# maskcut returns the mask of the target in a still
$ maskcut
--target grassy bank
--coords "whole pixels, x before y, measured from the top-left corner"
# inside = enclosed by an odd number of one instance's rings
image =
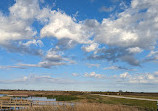
[[[89,103],[89,102],[91,103],[95,103],[110,104],[121,105],[132,106],[136,107],[140,109],[142,109],[146,111],[156,111],[157,105],[156,107],[156,102],[148,101],[137,100],[133,100],[118,98],[105,97],[101,96],[93,95],[85,95],[81,97],[83,98],[83,100]]]

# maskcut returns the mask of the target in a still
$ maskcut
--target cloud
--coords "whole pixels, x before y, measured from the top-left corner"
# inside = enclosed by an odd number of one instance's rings
[[[123,78],[124,79],[129,77],[129,73],[127,72],[120,74],[120,78]]]
[[[30,39],[34,36],[36,35],[36,30],[35,32],[31,26],[33,20],[38,13],[39,9],[38,2],[37,0],[31,1],[33,0],[22,1],[24,0],[16,0],[16,2],[13,6],[9,8],[10,13],[9,16],[4,16],[1,12],[0,15],[0,20],[1,24],[0,29],[0,36],[1,34],[0,40],[0,44],[4,44],[10,42],[8,41],[19,40]]]
[[[124,2],[121,2],[120,6],[124,6],[124,11],[120,12],[116,18],[115,19],[111,18],[104,18],[101,23],[96,22],[98,21],[92,20],[95,23],[89,22],[88,21],[88,25],[85,21],[85,25],[87,25],[87,30],[88,29],[93,32],[94,40],[96,42],[102,45],[108,46],[108,48],[103,50],[95,51],[98,53],[94,54],[92,54],[87,58],[97,60],[102,60],[104,59],[110,61],[116,62],[121,60],[122,61],[135,66],[140,66],[141,63],[143,63],[142,60],[136,60],[135,55],[144,51],[145,50],[153,50],[157,44],[158,36],[157,37],[158,23],[158,16],[157,18],[158,12],[155,10],[158,10],[158,4],[156,0],[152,1],[147,1],[141,0],[141,2],[137,0],[133,0],[131,1],[131,5],[127,8]],[[146,61],[154,60],[158,57],[155,56],[149,59],[146,59]],[[114,47],[116,48],[111,48],[109,47]],[[118,49],[119,51],[115,50]]]
[[[49,23],[42,28],[40,32],[40,34],[42,38],[45,37],[56,37],[58,40],[66,38],[77,42],[80,43],[88,43],[91,41],[88,38],[92,35],[88,33],[87,34],[86,30],[83,29],[83,24],[81,23],[77,23],[75,19],[60,11],[51,11],[51,15],[49,19],[50,19]]]
[[[28,41],[25,43],[20,43],[23,45],[27,47],[29,47],[31,45],[40,46],[40,47],[44,46],[43,42],[41,40],[37,40],[33,39],[33,40]]]
[[[38,56],[43,56],[43,51],[42,50],[37,48],[31,47],[24,45],[26,43],[19,42],[15,42],[13,43],[7,43],[9,44],[6,43],[2,45],[4,49],[5,49],[10,52],[17,53],[26,54]]]
[[[135,58],[134,56],[130,55],[124,55],[126,56],[122,56],[121,59],[121,60],[126,62],[131,65],[136,66],[140,66],[140,61]]]
[[[16,2],[13,6],[9,8],[11,15],[12,16],[16,18],[19,18],[25,20],[31,19],[35,18],[38,14],[38,11],[40,11],[38,0],[33,0],[35,1],[29,0],[25,1],[21,0],[16,0]]]
[[[87,52],[95,51],[98,47],[100,45],[96,43],[93,43],[89,45],[82,46],[82,50],[86,51]]]
[[[34,67],[47,68],[49,69],[50,68],[53,66],[56,66],[65,65],[68,63],[62,62],[54,62],[46,61],[42,61],[37,64],[18,64],[19,66],[26,67]]]
[[[65,50],[70,49],[76,46],[77,42],[73,40],[66,38],[64,38],[57,41],[59,42],[55,45],[60,49],[58,50]]]
[[[130,52],[128,53],[135,53],[133,54],[137,53],[141,53],[143,50],[141,48],[137,47],[132,47],[134,48],[129,48],[126,50]]]
[[[53,66],[59,66],[64,65],[73,64],[76,62],[68,58],[64,57],[63,58],[63,53],[58,51],[59,52],[55,51],[52,47],[52,49],[48,50],[46,54],[43,58],[42,61],[38,62],[40,63],[34,64],[23,64],[21,63],[17,64],[18,66],[25,67],[34,67],[47,68],[51,68]]]
[[[42,76],[31,74],[28,76],[24,76],[24,77],[11,80],[0,80],[0,83],[3,84],[38,84],[36,83],[40,84],[47,83],[53,84],[51,83],[63,84],[67,84],[76,83],[72,80],[68,80],[67,78],[67,80],[60,78],[54,78],[48,75],[44,75],[44,77],[42,74]]]
[[[1,15],[0,16],[0,20],[1,24],[0,29],[0,36],[1,34],[0,41],[0,45],[3,45],[10,42],[11,41],[19,40],[30,39],[34,36],[35,36],[36,32],[36,31],[33,30],[32,27],[29,26],[32,24],[28,23],[28,21],[21,20],[17,20],[15,17],[15,19],[11,17],[5,17]]]
[[[150,52],[147,56],[147,57],[158,56],[158,51],[152,51],[154,50],[150,51]]]
[[[25,67],[17,66],[0,66],[0,69],[5,69],[16,68],[21,69],[25,69]]]
[[[100,67],[100,64],[91,64],[87,63],[86,65],[91,68],[92,67],[98,67],[96,68]]]
[[[130,3],[133,5],[127,9],[119,14],[117,18],[115,20],[111,19],[103,19],[103,20],[100,25],[100,28],[96,30],[95,39],[96,40],[102,43],[109,45],[117,46],[122,47],[138,47],[144,49],[152,49],[156,44],[155,40],[156,42],[158,39],[156,32],[157,34],[157,16],[158,12],[156,11],[158,6],[158,3],[155,1],[148,1],[140,0],[142,1],[138,3],[138,0],[134,0]]]
[[[97,74],[94,72],[90,72],[92,73],[86,73],[85,72],[84,77],[89,77],[101,79],[106,77],[105,76],[101,74]]]
[[[98,60],[107,59],[109,61],[113,61],[114,62],[118,60],[118,58],[124,55],[124,49],[118,48],[109,48],[107,49],[103,47],[103,48],[98,49],[95,54],[91,54],[88,58],[89,59],[93,59]]]
[[[94,60],[105,60],[114,62],[114,63],[119,61],[122,60],[120,61],[125,62],[131,65],[136,66],[140,66],[141,61],[140,61],[136,59],[134,54],[133,53],[129,53],[129,52],[128,50],[124,48],[112,47],[107,48],[103,47],[104,48],[101,48],[95,51],[95,53],[89,55],[87,59]]]
[[[157,84],[158,83],[158,79],[157,72],[151,73],[143,73],[133,74],[129,74],[128,72],[124,72],[126,73],[120,74],[120,78],[122,79],[121,82],[123,82],[135,84],[139,83],[144,84]]]
[[[144,58],[142,62],[158,62],[158,51],[151,50],[150,53],[145,57],[147,58]]]
[[[125,67],[119,66],[112,66],[103,68],[105,70],[124,70],[131,71],[135,71],[135,69],[130,69]]]
[[[57,53],[54,49],[50,49],[47,53],[45,57],[44,58],[45,60],[52,61],[60,61],[64,58],[62,58],[62,53],[58,52]]]
[[[71,73],[73,74],[71,75],[76,77],[80,75],[76,73]]]
[[[133,57],[134,55],[130,53],[126,50],[123,48],[117,48],[119,47],[111,48],[109,47],[108,49],[104,48],[101,48],[97,50],[94,54],[92,54],[87,58],[91,60],[91,59],[94,60],[102,60],[104,59],[108,61],[117,62],[118,60],[122,60],[122,61],[126,62],[131,65],[138,66],[140,65],[140,62]]]
[[[70,16],[63,12],[59,10],[52,10],[49,8],[40,8],[38,0],[26,0],[28,1],[20,0],[16,0],[14,5],[9,8],[10,15],[6,16],[0,11],[0,24],[1,22],[0,31],[0,46],[8,51],[13,52],[18,52],[24,54],[29,54],[41,56],[43,55],[43,51],[32,47],[32,45],[39,47],[43,46],[42,38],[48,37],[51,38],[56,38],[58,42],[57,43],[58,51],[72,48],[78,43],[82,45],[81,48],[86,52],[90,52],[89,59],[100,60],[106,60],[115,62],[122,61],[135,66],[140,66],[141,60],[136,60],[136,54],[143,52],[145,50],[154,50],[157,44],[158,36],[157,37],[158,23],[158,11],[158,4],[156,0],[151,1],[141,0],[142,1],[134,0],[131,1],[131,6],[126,7],[125,2],[121,2],[120,6],[124,6],[125,7],[124,11],[120,12],[115,19],[111,18],[104,18],[100,23],[95,19],[89,19],[81,21],[77,21],[74,16]],[[65,57],[58,56],[49,58],[47,54],[38,64],[24,64],[27,66],[41,67],[45,67],[50,68],[51,66],[67,64],[68,62],[72,61]],[[36,21],[44,26],[40,30],[40,38],[37,39],[38,32],[36,31],[36,27],[33,27],[33,23]],[[155,56],[151,56],[154,52],[150,51],[152,52],[146,57],[151,57],[143,60],[146,61],[155,60],[157,59],[156,52],[155,52]],[[112,7],[107,8],[106,6],[102,7],[102,11],[112,11]],[[105,46],[107,49],[99,49],[99,46]],[[92,54],[91,53],[92,51],[96,51]]]
[[[102,6],[103,7],[99,8],[99,11],[102,12],[112,12],[114,9],[114,7],[110,7]]]
[[[32,48],[28,47],[32,44],[42,46],[43,44],[41,40],[37,40],[37,42],[34,38],[37,36],[37,32],[36,30],[32,25],[35,20],[41,20],[46,17],[47,14],[48,15],[48,13],[46,14],[46,12],[44,16],[43,13],[46,9],[40,9],[39,5],[38,0],[33,0],[35,1],[29,0],[25,1],[21,0],[16,0],[14,5],[9,8],[9,15],[7,16],[3,15],[0,11],[0,24],[1,22],[0,31],[0,46],[8,51],[13,52],[23,53],[26,54],[39,55],[41,54],[41,50],[38,50],[31,47]],[[48,12],[48,10],[47,8],[47,12]],[[23,42],[25,41],[26,43]]]
[[[104,68],[104,70],[118,70],[120,68],[117,66],[112,66]]]
[[[77,63],[75,61],[70,59],[66,57],[64,57],[64,53],[60,51],[57,51],[53,48],[50,49],[50,51],[49,49],[45,55],[41,55],[42,59],[41,61],[36,64],[31,64],[19,63],[13,66],[0,66],[1,69],[3,69],[16,68],[25,69],[29,67],[35,67],[44,68],[48,68],[48,69],[53,67],[54,66],[59,66],[64,65],[73,64]]]
[[[50,84],[54,83],[59,84],[77,84],[84,83],[82,84],[88,83],[92,83],[92,80],[91,82],[89,81],[90,82],[80,81],[81,82],[74,80],[73,80],[62,78],[58,78],[52,77],[49,75],[43,75],[29,74],[31,75],[20,77],[22,78],[18,78],[10,80],[0,80],[0,83],[3,84],[38,84],[36,83],[41,84],[45,83],[44,84],[50,83]],[[120,80],[116,82],[119,83],[117,82],[122,83],[139,84],[157,84],[158,82],[158,72],[150,73],[145,73],[131,74],[127,73],[129,72],[125,72],[119,75],[119,76],[115,77],[115,80]],[[105,79],[105,76],[101,74],[97,74],[94,72],[90,72],[92,73],[86,73],[85,72],[84,77],[88,77],[101,79]],[[74,73],[73,72],[73,76],[78,76],[78,74]],[[110,79],[112,80],[112,78],[107,78]]]
[[[120,4],[119,5],[120,9],[123,9],[124,10],[128,8],[127,2],[123,0],[121,0]],[[120,0],[115,0],[118,1]]]

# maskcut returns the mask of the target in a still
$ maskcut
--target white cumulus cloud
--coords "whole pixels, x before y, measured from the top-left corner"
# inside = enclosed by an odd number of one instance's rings
[[[86,45],[82,47],[82,51],[83,50],[87,52],[95,51],[98,47],[100,45],[96,43],[91,43],[93,44]]]
[[[83,29],[83,24],[81,23],[77,23],[73,17],[69,16],[66,14],[60,11],[53,11],[49,14],[51,14],[49,23],[42,28],[40,33],[41,35],[41,37],[57,37],[55,38],[60,39],[67,38],[73,40],[79,43],[88,43],[91,41],[87,39],[90,37],[90,34],[86,32],[87,31]]]
[[[105,78],[105,76],[101,74],[97,74],[94,72],[90,72],[92,73],[85,73],[84,76],[87,77],[97,78],[102,79],[100,78]]]

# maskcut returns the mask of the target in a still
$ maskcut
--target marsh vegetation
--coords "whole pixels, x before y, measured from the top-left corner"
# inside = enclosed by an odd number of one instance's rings
[[[63,106],[58,106],[54,107],[50,106],[37,108],[25,109],[20,111],[143,111],[141,110],[140,110],[137,108],[127,106],[117,105],[110,105],[104,104],[90,103],[86,103],[84,104],[77,104],[73,106],[69,105]]]
[[[54,107],[50,106],[42,107],[39,108],[25,109],[25,111],[133,111],[155,111],[157,107],[156,104],[156,102],[148,101],[137,100],[133,100],[118,98],[114,98],[96,95],[92,95],[95,94],[101,94],[116,95],[119,93],[117,92],[87,92],[69,91],[26,91],[22,90],[16,91],[18,90],[13,90],[11,91],[0,91],[1,94],[13,94],[18,95],[23,94],[34,97],[46,97],[49,99],[55,98],[57,102],[58,101],[62,101],[74,103],[78,103],[77,104],[71,105],[58,106]],[[135,97],[142,98],[140,97],[147,98],[153,98],[157,99],[158,98],[158,94],[156,93],[133,93],[121,92],[123,93],[119,96],[126,96]],[[0,97],[0,99],[8,99],[8,97]]]

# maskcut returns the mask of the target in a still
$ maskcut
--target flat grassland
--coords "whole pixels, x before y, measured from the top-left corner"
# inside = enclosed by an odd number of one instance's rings
[[[88,92],[70,91],[40,91],[16,90],[2,90],[1,89],[0,94],[17,95],[24,95],[41,97],[54,98],[56,98],[57,101],[66,101],[78,103],[74,106],[57,106],[56,108],[49,106],[51,107],[42,107],[38,108],[26,109],[23,111],[156,111],[157,105],[156,107],[156,102],[152,101],[137,100],[133,100],[120,98],[115,98],[102,96],[96,95],[92,95],[95,94],[116,95],[123,96],[132,97],[145,98],[154,99],[158,99],[158,93],[142,93],[124,92],[119,93],[117,92]],[[4,98],[6,97],[0,97],[0,99]]]

